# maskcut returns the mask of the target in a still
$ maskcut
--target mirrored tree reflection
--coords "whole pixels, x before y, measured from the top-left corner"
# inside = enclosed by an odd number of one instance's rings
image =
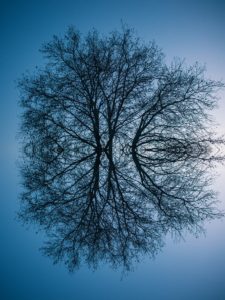
[[[63,260],[71,271],[83,262],[94,268],[101,262],[106,262],[115,267],[123,267],[127,269],[144,254],[155,255],[162,246],[164,238],[169,231],[181,235],[184,229],[198,234],[204,221],[221,216],[215,205],[216,196],[211,187],[211,169],[224,158],[219,150],[225,141],[211,133],[209,111],[213,109],[216,103],[215,92],[224,85],[216,81],[204,79],[204,70],[196,64],[188,68],[180,61],[174,61],[170,67],[166,66],[160,49],[153,42],[147,45],[134,36],[132,29],[125,29],[103,38],[94,30],[84,38],[71,27],[64,38],[54,37],[52,41],[43,46],[42,51],[48,60],[45,69],[39,70],[34,75],[25,75],[19,82],[21,93],[21,106],[25,109],[22,117],[21,134],[23,159],[21,163],[24,191],[21,196],[20,218],[25,222],[35,223],[47,232],[48,239],[42,250],[57,262]]]

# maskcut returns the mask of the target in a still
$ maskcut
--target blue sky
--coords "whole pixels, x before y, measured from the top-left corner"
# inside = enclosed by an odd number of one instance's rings
[[[73,24],[83,33],[94,27],[104,34],[120,27],[121,21],[134,28],[145,41],[154,40],[163,50],[169,62],[174,57],[184,57],[189,65],[197,61],[207,65],[207,75],[215,79],[225,79],[225,1],[161,1],[133,1],[99,1],[71,1],[67,0],[61,1],[7,1],[1,0],[0,5],[0,35],[1,39],[0,54],[0,95],[0,127],[1,133],[0,154],[0,234],[1,238],[0,257],[0,298],[4,300],[73,300],[102,299],[133,300],[139,299],[168,300],[188,299],[197,300],[225,300],[225,221],[216,221],[206,224],[207,234],[196,239],[190,235],[185,236],[187,240],[174,243],[169,237],[162,252],[153,260],[146,258],[138,265],[135,270],[121,281],[121,274],[104,266],[93,273],[85,267],[71,276],[62,265],[53,266],[49,259],[42,256],[38,249],[42,245],[43,234],[36,234],[35,228],[25,229],[15,219],[20,189],[20,179],[15,161],[18,157],[18,142],[15,138],[18,128],[20,109],[18,105],[18,93],[15,82],[23,72],[43,63],[42,57],[38,50],[43,42],[50,40],[53,34],[63,34],[69,25]],[[225,208],[225,167],[219,166],[215,187],[219,192],[221,207]],[[220,92],[221,98],[219,109],[215,111],[215,120],[221,124],[218,130],[225,133],[225,92]]]

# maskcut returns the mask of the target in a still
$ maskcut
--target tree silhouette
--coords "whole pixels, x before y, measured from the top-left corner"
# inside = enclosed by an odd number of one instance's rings
[[[196,64],[188,68],[181,61],[175,60],[170,67],[164,63],[164,57],[161,51],[154,43],[146,44],[136,37],[131,29],[123,29],[121,33],[116,31],[105,37],[100,36],[94,29],[84,39],[75,29],[70,28],[64,38],[54,37],[52,41],[43,46],[42,51],[48,62],[43,70],[39,70],[33,75],[24,75],[19,82],[21,93],[21,104],[24,110],[21,128],[23,159],[21,163],[24,191],[21,196],[20,216],[23,221],[37,224],[47,232],[48,240],[42,250],[56,261],[63,260],[71,270],[78,267],[83,260],[91,267],[96,267],[101,260],[115,267],[122,266],[129,270],[133,260],[138,260],[144,252],[153,255],[162,247],[165,235],[169,232],[175,232],[180,235],[184,229],[197,233],[201,230],[203,221],[221,216],[214,204],[216,197],[210,186],[211,177],[209,172],[215,163],[224,159],[220,152],[220,146],[225,142],[211,133],[209,111],[213,109],[216,103],[215,92],[224,85],[220,82],[204,79],[204,70]]]

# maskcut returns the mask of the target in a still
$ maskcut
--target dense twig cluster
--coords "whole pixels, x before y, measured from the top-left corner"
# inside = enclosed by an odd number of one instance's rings
[[[215,93],[222,83],[204,79],[204,70],[197,65],[185,69],[183,62],[176,61],[169,67],[165,65],[162,53],[154,43],[146,45],[136,38],[130,29],[112,33],[107,37],[102,37],[95,31],[91,31],[83,40],[77,31],[70,27],[64,39],[54,37],[53,41],[44,45],[42,50],[48,61],[46,68],[33,75],[24,76],[20,82],[21,96],[21,104],[24,109],[21,131],[24,140],[23,147],[24,162],[21,167],[25,188],[21,198],[22,204],[20,214],[23,220],[40,224],[47,232],[49,239],[44,248],[45,253],[53,257],[55,261],[64,260],[71,270],[79,265],[82,260],[95,267],[99,261],[107,261],[113,266],[123,266],[129,270],[132,259],[138,259],[141,253],[155,254],[162,244],[163,236],[169,231],[174,231],[180,234],[183,229],[198,231],[203,220],[220,216],[213,205],[215,194],[209,187],[210,179],[208,168],[224,158],[214,150],[224,143],[222,139],[213,137],[209,129],[210,120],[207,113],[215,106]]]

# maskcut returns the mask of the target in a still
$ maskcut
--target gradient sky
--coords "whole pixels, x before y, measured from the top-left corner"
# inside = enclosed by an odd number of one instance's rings
[[[197,61],[207,65],[207,75],[215,79],[225,79],[225,1],[191,1],[120,0],[108,1],[93,0],[73,1],[66,0],[52,1],[48,0],[30,1],[8,1],[0,0],[0,124],[1,135],[0,146],[0,253],[0,299],[5,300],[115,300],[150,300],[225,300],[225,221],[214,221],[206,225],[206,235],[196,239],[190,235],[186,235],[186,241],[174,242],[168,238],[162,252],[153,260],[146,258],[136,266],[136,270],[121,280],[121,273],[104,266],[95,272],[89,271],[85,266],[72,275],[61,265],[54,266],[48,258],[42,256],[38,249],[42,244],[43,239],[42,234],[36,234],[34,227],[27,230],[18,223],[15,218],[18,207],[18,196],[20,189],[20,179],[15,161],[18,157],[18,146],[15,138],[18,128],[20,111],[15,80],[19,78],[23,72],[43,63],[42,57],[38,50],[43,42],[50,40],[53,34],[63,34],[69,25],[73,24],[83,33],[94,27],[104,34],[120,27],[121,21],[136,29],[137,33],[146,41],[153,40],[162,48],[169,62],[174,57],[186,58],[188,65]],[[218,176],[214,186],[219,192],[221,207],[225,208],[225,167],[218,166]],[[215,120],[221,124],[218,130],[225,133],[225,92],[220,92],[221,98],[219,109],[215,113]]]

